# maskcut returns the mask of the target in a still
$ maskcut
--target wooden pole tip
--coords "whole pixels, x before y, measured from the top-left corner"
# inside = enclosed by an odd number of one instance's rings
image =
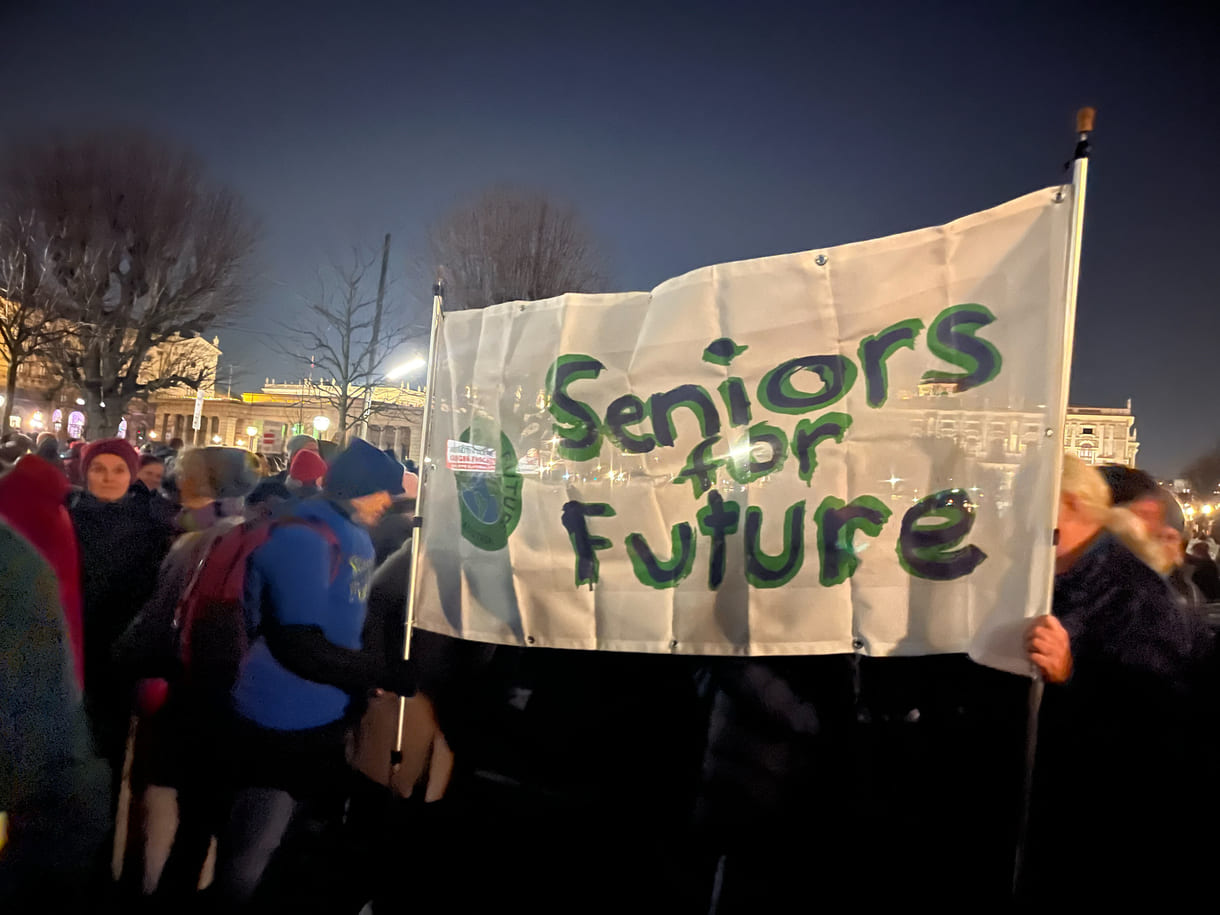
[[[1096,109],[1092,107],[1084,107],[1078,110],[1076,117],[1076,131],[1079,133],[1088,133],[1093,131],[1096,114]]]

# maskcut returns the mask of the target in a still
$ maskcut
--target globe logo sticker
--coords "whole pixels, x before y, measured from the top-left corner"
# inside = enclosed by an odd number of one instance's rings
[[[505,548],[509,537],[519,522],[522,506],[522,480],[518,470],[517,456],[508,438],[501,431],[497,437],[491,428],[481,427],[472,433],[472,428],[465,429],[457,440],[448,440],[447,465],[453,471],[458,490],[462,537],[476,548],[491,552]]]

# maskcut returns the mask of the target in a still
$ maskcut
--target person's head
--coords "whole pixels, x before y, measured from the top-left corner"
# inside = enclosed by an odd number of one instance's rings
[[[1154,527],[1163,524],[1164,504],[1160,497],[1161,488],[1153,478],[1144,471],[1118,464],[1106,464],[1098,468],[1110,489],[1112,505],[1124,506],[1148,525]]]
[[[213,446],[189,449],[178,455],[174,465],[173,475],[183,508],[196,509],[215,501],[240,499],[248,494],[257,482],[257,476],[243,449]]]
[[[1125,529],[1117,531],[1128,547],[1161,574],[1167,574],[1184,561],[1184,546],[1185,518],[1177,501],[1146,472],[1121,465],[1104,465],[1100,470],[1111,491],[1112,504],[1131,513],[1140,522],[1140,530]]]
[[[41,458],[57,466],[60,464],[60,448],[58,439],[52,434],[46,433],[40,436],[34,453]]]
[[[1209,547],[1206,541],[1200,540],[1192,545],[1189,550],[1190,554],[1197,559],[1210,560],[1211,556]]]
[[[143,483],[150,491],[158,491],[161,487],[165,470],[164,462],[158,457],[149,453],[140,455],[139,467],[136,478]]]
[[[288,481],[316,488],[321,485],[322,478],[326,475],[327,469],[326,463],[316,450],[300,449],[291,460],[288,472]]]
[[[184,440],[178,436],[170,439],[168,446],[170,450],[176,453],[181,451],[185,446]]]
[[[286,448],[288,459],[290,463],[295,455],[299,452],[303,450],[311,451],[315,453],[319,453],[319,448],[317,440],[311,436],[303,434],[299,434],[291,437],[286,444]]]
[[[0,459],[8,463],[14,463],[17,459],[33,450],[34,442],[26,435],[14,432],[9,434],[0,450]]]
[[[323,483],[323,492],[330,499],[347,503],[351,508],[354,519],[365,526],[374,526],[390,505],[393,497],[403,493],[403,467],[366,441],[356,438],[331,462]]]
[[[125,439],[111,438],[91,442],[83,451],[81,472],[86,490],[100,502],[113,502],[119,500],[125,495],[138,472],[138,458],[135,450]]]
[[[1057,524],[1058,534],[1056,545],[1057,558],[1064,559],[1088,542],[1106,526],[1111,506],[1110,490],[1101,474],[1094,468],[1073,455],[1067,454],[1064,458]]]

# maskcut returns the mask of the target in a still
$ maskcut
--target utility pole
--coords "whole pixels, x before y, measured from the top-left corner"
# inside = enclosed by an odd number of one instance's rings
[[[391,238],[390,233],[386,233],[383,245],[383,252],[371,339],[368,351],[368,369],[366,377],[366,388],[363,411],[360,426],[360,437],[367,439],[368,431],[368,420],[372,407],[374,373],[377,363],[377,352],[382,316]]]

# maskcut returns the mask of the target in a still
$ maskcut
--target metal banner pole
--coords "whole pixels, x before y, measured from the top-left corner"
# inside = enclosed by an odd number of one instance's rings
[[[413,529],[412,558],[409,581],[407,608],[402,658],[408,661],[414,624],[421,549],[421,535],[429,470],[428,456],[437,365],[437,349],[443,321],[443,284],[439,279],[433,288],[433,306],[419,455],[419,467],[420,475]],[[390,784],[392,789],[393,777],[401,765],[403,757],[402,750],[404,731],[406,697],[400,697],[395,741],[390,760],[391,769]]]
[[[1071,212],[1069,226],[1065,284],[1065,304],[1063,320],[1063,351],[1060,399],[1056,407],[1056,426],[1048,430],[1048,437],[1053,430],[1058,437],[1058,445],[1055,450],[1052,511],[1057,512],[1064,454],[1063,448],[1070,391],[1071,365],[1073,352],[1089,158],[1090,152],[1090,135],[1094,128],[1096,110],[1088,106],[1079,110],[1076,117],[1077,143],[1071,165],[1073,178],[1060,194],[1070,194]],[[1039,677],[1031,685],[1028,711],[1026,753],[1022,805],[1014,865],[1013,880],[1014,892],[1018,889],[1024,867],[1036,752],[1039,713],[1045,685]],[[1052,561],[1048,594],[1053,588],[1054,565]],[[1050,548],[1054,550],[1053,533]]]

